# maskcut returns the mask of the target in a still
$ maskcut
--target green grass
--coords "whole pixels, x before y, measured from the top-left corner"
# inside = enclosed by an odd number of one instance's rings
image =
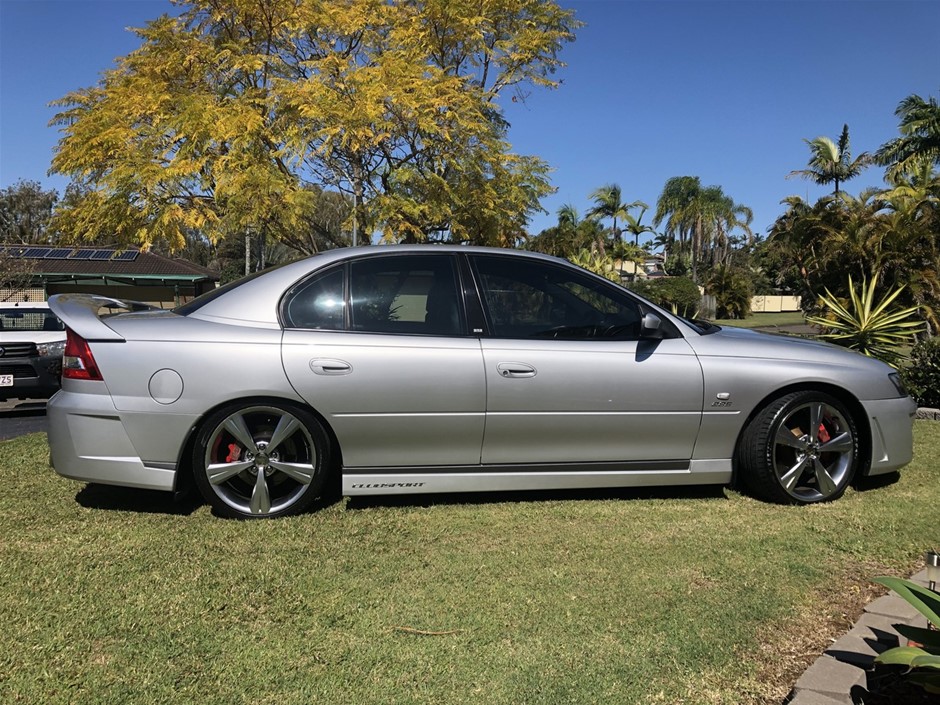
[[[746,328],[765,327],[769,328],[800,325],[806,325],[802,311],[794,311],[792,312],[766,313],[755,313],[745,319],[727,319],[715,320],[714,322],[720,325],[726,325]]]
[[[828,636],[847,628],[878,574],[906,575],[935,540],[940,489],[933,459],[940,455],[940,424],[917,422],[915,460],[894,484],[849,494],[837,503],[804,508],[769,506],[729,491],[611,492],[452,497],[441,500],[341,501],[309,515],[279,521],[240,522],[218,519],[205,507],[179,507],[162,494],[78,484],[58,477],[46,466],[47,448],[43,434],[0,443],[0,619],[4,634],[0,655],[0,703],[474,703],[728,703],[780,702],[802,669],[829,644]]]

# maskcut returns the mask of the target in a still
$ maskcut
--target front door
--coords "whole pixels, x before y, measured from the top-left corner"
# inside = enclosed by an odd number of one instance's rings
[[[701,421],[703,397],[703,373],[694,352],[680,335],[661,340],[639,339],[642,304],[619,287],[600,282],[585,273],[549,262],[522,261],[497,255],[481,255],[472,257],[488,320],[489,336],[482,340],[487,390],[487,414],[482,461],[486,465],[576,463],[630,463],[638,468],[688,465]]]

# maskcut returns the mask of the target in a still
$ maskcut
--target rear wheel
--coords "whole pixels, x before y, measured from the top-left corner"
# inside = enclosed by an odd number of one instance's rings
[[[805,391],[788,394],[771,402],[752,419],[742,437],[737,456],[740,476],[754,495],[769,501],[787,504],[807,504],[835,500],[843,494],[854,476],[858,460],[858,434],[853,417],[841,402],[826,393]]]
[[[312,414],[298,407],[279,403],[250,404],[245,403],[227,406],[206,419],[198,435],[193,454],[194,479],[201,493],[208,503],[222,515],[237,518],[276,517],[300,513],[309,508],[320,495],[329,461],[329,442],[322,426]]]

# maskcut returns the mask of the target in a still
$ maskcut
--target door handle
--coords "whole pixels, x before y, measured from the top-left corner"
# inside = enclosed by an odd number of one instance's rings
[[[507,378],[528,378],[536,376],[537,372],[533,366],[525,363],[515,362],[505,362],[497,364],[497,369],[500,375]]]
[[[309,366],[314,373],[320,375],[343,375],[351,373],[353,368],[350,363],[337,359],[330,359],[318,358],[310,361]]]

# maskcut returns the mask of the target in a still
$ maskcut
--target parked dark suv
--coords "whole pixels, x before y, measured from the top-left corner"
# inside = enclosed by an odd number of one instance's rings
[[[66,339],[65,326],[49,309],[47,303],[27,302],[14,303],[0,303],[0,400],[15,398],[48,398],[59,389],[62,360]]]

